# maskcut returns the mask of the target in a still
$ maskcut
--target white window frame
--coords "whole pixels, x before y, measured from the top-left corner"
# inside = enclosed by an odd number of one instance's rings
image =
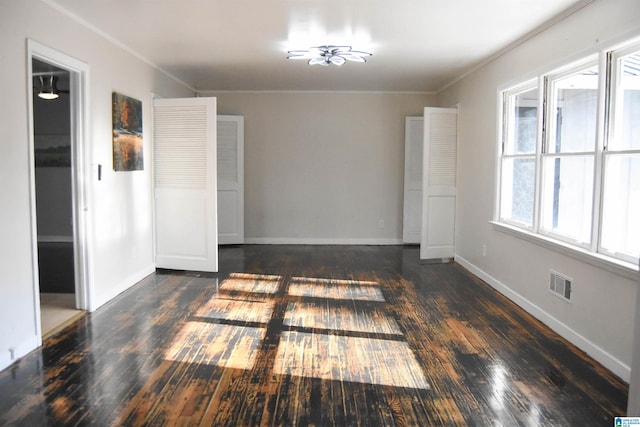
[[[538,76],[525,82],[498,91],[499,110],[497,172],[496,179],[496,198],[493,224],[497,230],[511,234],[628,277],[637,274],[639,259],[606,250],[601,244],[603,226],[602,222],[604,181],[605,176],[603,168],[606,156],[620,154],[640,154],[640,150],[625,150],[608,153],[606,145],[608,138],[612,138],[613,126],[608,125],[611,115],[615,113],[615,90],[618,77],[610,73],[617,68],[612,65],[613,61],[640,50],[640,43],[636,42],[632,45],[619,49],[604,51],[596,55],[591,55],[570,65]],[[586,155],[593,156],[594,166],[590,241],[586,243],[541,228],[543,178],[543,162],[545,158],[563,156],[573,157]],[[513,97],[538,86],[538,125],[536,141],[536,168],[533,222],[531,226],[504,217],[502,210],[503,163],[507,160],[523,157],[531,158],[530,154],[519,155],[504,152],[508,146],[510,118]],[[552,93],[551,82],[598,64],[598,89],[595,144],[592,151],[561,153],[547,153],[548,138],[555,138],[555,134],[549,127],[549,113],[554,107],[549,100]]]
[[[599,62],[597,56],[590,56],[581,61],[559,71],[542,76],[545,84],[540,93],[540,97],[545,105],[542,116],[543,124],[543,139],[541,147],[540,160],[537,164],[538,192],[536,210],[538,221],[536,225],[535,232],[560,241],[595,252],[595,244],[596,240],[593,225],[598,223],[599,197],[595,196],[600,189],[596,184],[599,173],[598,160],[601,154],[602,140],[600,126],[604,103],[603,67]],[[546,229],[542,225],[542,194],[544,186],[544,176],[543,165],[546,158],[578,158],[592,155],[593,161],[591,208],[591,227],[590,236],[588,242],[582,242],[561,233]],[[594,137],[595,143],[592,151],[580,151],[552,152],[549,148],[552,143],[551,139],[556,137],[556,121],[550,118],[557,106],[554,94],[554,82],[570,76],[597,65],[599,78],[597,92],[596,133]]]
[[[499,193],[498,202],[496,208],[496,217],[498,221],[531,231],[537,230],[538,199],[538,169],[541,139],[541,124],[542,116],[540,113],[543,107],[542,100],[540,96],[540,79],[534,79],[504,91],[501,97],[501,106],[500,149],[498,183]],[[503,164],[505,160],[518,159],[527,159],[532,157],[536,163],[533,215],[532,224],[530,225],[512,219],[502,215],[502,201]],[[513,135],[510,130],[513,126],[513,98],[532,89],[538,89],[537,115],[537,124],[535,150],[534,153],[527,153],[523,154],[515,153],[505,153],[508,146],[508,139]]]
[[[604,187],[606,173],[605,166],[607,157],[613,156],[640,155],[640,149],[629,149],[615,150],[610,148],[610,143],[615,137],[615,121],[619,119],[618,114],[620,108],[618,96],[621,94],[618,88],[619,80],[621,76],[620,61],[626,56],[640,51],[640,42],[623,48],[607,52],[605,59],[609,68],[609,72],[607,84],[607,96],[606,137],[602,150],[601,161],[601,186]],[[612,251],[602,246],[603,219],[604,203],[602,203],[598,225],[598,239],[596,249],[599,253],[631,263],[638,264],[640,260],[626,254]]]

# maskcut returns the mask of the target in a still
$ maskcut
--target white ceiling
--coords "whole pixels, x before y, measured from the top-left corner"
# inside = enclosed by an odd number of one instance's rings
[[[49,0],[94,28],[199,91],[216,90],[315,90],[431,92],[439,90],[476,66],[540,28],[593,0]],[[304,60],[286,60],[287,51],[325,44],[352,45],[354,49],[374,53],[367,63],[348,63],[340,67],[308,66]]]

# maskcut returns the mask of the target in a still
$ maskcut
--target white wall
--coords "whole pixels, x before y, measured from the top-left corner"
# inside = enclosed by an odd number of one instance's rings
[[[422,116],[423,107],[433,105],[434,95],[418,94],[281,92],[228,93],[206,93],[217,97],[219,114],[235,114],[245,116],[245,235],[247,243],[349,243],[378,244],[401,243],[404,163],[404,130],[405,116]],[[380,228],[380,221],[384,221],[384,228]]]
[[[15,348],[15,356],[19,357],[34,349],[39,340],[36,334],[30,215],[30,185],[28,119],[27,70],[27,42],[29,38],[88,64],[90,68],[89,91],[90,96],[87,150],[87,184],[89,192],[88,217],[93,227],[89,232],[91,239],[91,308],[96,308],[154,270],[151,199],[151,93],[163,96],[192,96],[193,92],[128,53],[38,0],[0,0],[0,73],[3,83],[3,101],[0,105],[0,127],[2,134],[0,164],[0,228],[0,272],[0,370],[11,363],[9,348]],[[143,101],[145,152],[145,171],[113,173],[111,147],[111,93],[113,89]],[[97,163],[103,164],[103,180],[97,182]]]
[[[493,219],[498,129],[497,89],[520,82],[573,60],[612,46],[623,39],[640,35],[640,3],[636,0],[598,0],[575,14],[471,74],[439,94],[439,104],[445,106],[459,105],[458,198],[456,226],[456,259],[580,347],[624,379],[629,381],[629,369],[631,361],[637,285],[633,279],[616,274],[495,229],[488,222]],[[569,305],[547,291],[549,268],[574,278],[572,301]],[[482,245],[487,245],[487,255],[482,257]]]
[[[627,412],[627,416],[640,416],[640,327],[635,327],[633,342],[633,355],[631,364],[631,368]],[[640,292],[638,292],[636,302],[636,313],[640,312]],[[640,274],[637,275],[637,283],[640,287]]]

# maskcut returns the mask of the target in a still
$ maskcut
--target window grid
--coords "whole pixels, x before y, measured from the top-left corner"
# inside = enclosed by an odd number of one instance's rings
[[[640,217],[640,128],[637,124],[640,116],[640,45],[636,45],[607,54],[607,63],[610,73],[608,77],[606,144],[603,155],[602,165],[603,169],[602,175],[603,197],[599,227],[598,252],[630,262],[638,262],[640,224],[634,218]],[[613,224],[625,224],[624,230],[618,226],[618,233],[608,232]],[[609,180],[616,175],[624,178],[613,185]]]
[[[535,188],[537,155],[539,144],[539,109],[538,83],[536,79],[509,91],[509,96],[505,98],[505,107],[503,111],[503,137],[500,185],[505,188],[504,178],[510,180],[510,190],[508,195],[504,194],[499,209],[501,221],[533,231],[536,216],[535,201],[536,193]],[[519,199],[513,197],[516,192],[516,187],[522,187],[522,182],[526,182],[527,163],[533,163],[533,181],[524,185],[532,188],[528,188],[530,201],[526,196]],[[503,203],[508,203],[510,215],[503,215],[507,208]]]
[[[601,55],[598,59],[590,58],[571,68],[541,76],[536,80],[502,92],[502,129],[497,211],[498,221],[524,229],[530,232],[630,263],[637,263],[640,250],[640,222],[632,218],[640,217],[640,125],[628,123],[640,116],[640,44],[630,48]],[[538,93],[535,150],[517,151],[518,111],[522,95],[533,90]],[[527,203],[532,203],[532,210],[524,220],[516,214],[515,200],[524,196],[515,194],[518,188],[530,191],[532,186],[533,196],[525,194]],[[533,172],[528,169],[526,178],[530,181],[525,187],[516,185],[518,169],[523,177],[528,161],[535,165]],[[626,77],[629,72],[635,73],[632,79]],[[625,227],[622,232],[619,223],[625,223]],[[626,249],[619,251],[620,244]]]

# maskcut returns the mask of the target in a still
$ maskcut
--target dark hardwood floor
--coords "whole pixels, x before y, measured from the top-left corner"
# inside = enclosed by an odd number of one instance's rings
[[[55,425],[132,426],[215,425],[341,425],[599,426],[612,425],[614,416],[625,413],[628,388],[625,383],[455,263],[420,265],[417,247],[385,246],[234,246],[221,248],[219,274],[159,271],[103,307],[50,338],[39,348],[0,374],[0,425],[33,426]]]

